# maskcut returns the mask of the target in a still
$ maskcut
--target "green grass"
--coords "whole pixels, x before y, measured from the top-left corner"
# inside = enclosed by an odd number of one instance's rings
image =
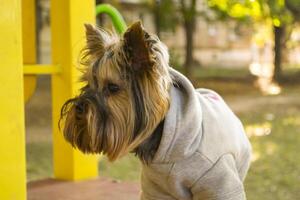
[[[128,155],[118,160],[113,163],[109,162],[106,158],[103,158],[99,163],[99,172],[100,176],[103,176],[112,178],[116,180],[123,180],[138,181],[140,177],[140,175],[141,169],[139,160],[134,156],[132,155]]]
[[[48,177],[52,177],[53,166],[52,163],[52,145],[50,141],[49,142],[45,141],[41,141],[43,142],[31,142],[26,144],[26,154],[27,174],[27,180],[29,181],[43,178]]]
[[[299,155],[300,133],[300,115],[299,111],[300,105],[300,100],[297,104],[282,103],[273,103],[268,99],[264,104],[257,107],[249,113],[242,113],[240,116],[246,128],[251,128],[256,127],[257,131],[267,125],[267,126],[271,131],[269,135],[261,136],[251,136],[251,142],[253,147],[254,157],[252,164],[245,183],[248,199],[262,199],[266,200],[283,199],[298,199],[300,196],[300,173],[299,169],[300,163]],[[269,116],[274,115],[274,120],[266,119]]]
[[[204,67],[194,67],[192,71],[193,77],[197,79],[204,79],[202,78],[209,79],[213,79],[215,78],[220,80],[225,78],[233,80],[236,78],[240,78],[241,79],[247,77],[247,78],[251,77],[250,73],[247,67],[239,68],[223,68],[212,66],[208,67],[208,66]],[[183,69],[181,65],[180,67],[176,67],[176,69],[182,72],[185,70]]]
[[[299,155],[300,149],[300,85],[288,85],[283,88],[282,93],[276,96],[263,96],[252,84],[235,80],[219,79],[210,78],[218,73],[213,70],[206,75],[202,74],[203,78],[196,82],[197,87],[205,87],[215,89],[221,94],[225,96],[225,100],[233,107],[238,115],[241,119],[248,133],[251,134],[250,138],[253,148],[254,159],[245,182],[245,187],[247,194],[249,200],[290,200],[299,199],[300,195],[300,159]],[[27,166],[28,180],[33,180],[48,177],[52,175],[52,167],[51,142],[44,139],[40,142],[36,139],[27,144]],[[117,180],[121,180],[139,181],[140,175],[140,166],[139,162],[134,156],[130,155],[123,158],[114,163],[110,163],[104,158],[100,161],[99,168],[99,172],[100,176],[110,177]],[[227,77],[231,73],[222,71],[223,77]],[[270,132],[268,135],[260,134]],[[246,74],[241,77],[248,77]]]

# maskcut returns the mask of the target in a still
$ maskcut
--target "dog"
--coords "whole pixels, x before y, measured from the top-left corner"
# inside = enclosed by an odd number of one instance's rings
[[[142,188],[141,200],[172,199],[196,200],[205,199],[246,199],[243,182],[248,170],[251,154],[251,146],[244,132],[242,124],[216,92],[206,89],[195,89],[191,83],[186,77],[169,66],[169,56],[167,47],[154,35],[147,32],[139,21],[130,26],[122,36],[118,36],[112,33],[85,23],[86,35],[86,46],[82,52],[82,62],[84,66],[81,79],[84,84],[80,91],[79,95],[66,101],[61,110],[61,121],[64,126],[63,130],[64,138],[74,147],[85,153],[97,153],[106,155],[111,162],[129,153],[134,153],[140,160],[142,164],[141,184]]]

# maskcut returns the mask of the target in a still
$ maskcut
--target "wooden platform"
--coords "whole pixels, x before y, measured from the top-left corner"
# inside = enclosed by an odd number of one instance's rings
[[[139,198],[140,190],[139,183],[135,182],[119,182],[104,178],[97,178],[99,179],[84,181],[76,182],[62,181],[50,179],[43,180],[31,182],[27,183],[27,192],[28,200],[138,200]]]

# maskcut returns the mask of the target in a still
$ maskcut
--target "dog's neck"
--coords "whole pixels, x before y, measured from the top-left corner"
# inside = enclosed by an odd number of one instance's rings
[[[145,164],[149,164],[153,159],[158,149],[162,136],[164,124],[164,120],[162,120],[151,135],[151,136],[136,148],[133,152],[136,156],[138,156],[141,161]]]

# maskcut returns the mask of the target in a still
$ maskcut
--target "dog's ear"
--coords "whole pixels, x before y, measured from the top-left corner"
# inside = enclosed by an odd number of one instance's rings
[[[108,38],[108,33],[103,30],[97,28],[90,24],[84,24],[86,32],[86,40],[87,44],[86,49],[88,52],[88,54],[101,57],[103,56],[105,48],[105,43]]]
[[[149,37],[149,34],[145,32],[140,21],[138,21],[131,25],[124,34],[124,40],[125,42],[124,47],[126,52],[127,50],[129,57],[129,59],[131,63],[131,66],[135,71],[144,70],[151,68],[154,63],[151,59],[151,57],[148,44],[145,37]]]

